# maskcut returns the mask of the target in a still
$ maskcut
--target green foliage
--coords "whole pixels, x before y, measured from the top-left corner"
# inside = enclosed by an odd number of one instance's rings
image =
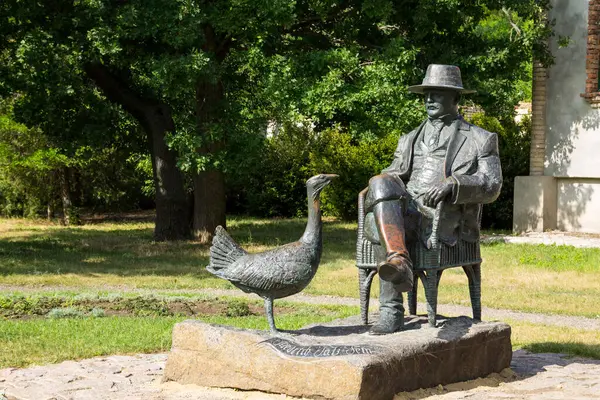
[[[16,215],[35,216],[49,199],[52,195],[51,177],[53,170],[64,165],[66,161],[61,155],[57,149],[49,146],[45,137],[36,129],[29,129],[25,125],[15,122],[9,114],[0,114],[0,212],[4,215],[12,216]],[[12,108],[8,108],[9,113]]]
[[[309,177],[321,173],[335,173],[340,176],[322,193],[322,210],[326,215],[337,216],[347,219],[355,219],[357,211],[356,201],[358,192],[367,186],[370,177],[378,173],[390,164],[397,141],[397,135],[391,134],[381,139],[357,140],[335,128],[330,129],[317,133],[305,127],[281,127],[278,134],[265,140],[263,150],[254,155],[257,168],[247,171],[248,175],[243,177],[241,182],[230,182],[230,196],[238,201],[231,204],[230,210],[253,215],[268,216],[303,216],[307,214],[306,181]]]
[[[9,318],[14,318],[26,316],[41,315],[45,315],[53,309],[64,308],[69,308],[73,304],[71,299],[61,298],[63,297],[34,296],[10,295],[5,297],[3,296],[0,297],[0,317]]]
[[[90,312],[89,315],[95,318],[101,318],[106,316],[105,310],[101,308],[94,307]]]
[[[157,298],[153,296],[137,296],[139,297],[125,298],[120,302],[118,307],[130,312],[136,316],[169,316],[173,314],[169,309],[167,302],[165,300]]]
[[[512,118],[507,121],[500,122],[497,118],[480,113],[473,116],[470,122],[487,130],[498,134],[500,156],[503,175],[503,183],[501,193],[496,201],[483,207],[482,225],[486,228],[501,229],[512,229],[512,224],[514,193],[514,177],[528,175],[531,137],[531,120],[525,117],[518,125]]]
[[[322,209],[325,215],[336,216],[349,220],[357,219],[357,194],[367,186],[370,178],[389,166],[399,137],[395,132],[377,139],[358,139],[338,128],[332,128],[317,133],[303,126],[281,127],[278,134],[264,141],[263,146],[254,153],[248,151],[246,161],[254,160],[255,168],[247,170],[240,181],[231,180],[229,197],[236,200],[229,203],[229,211],[260,216],[306,216],[306,196],[304,183],[310,176],[320,173],[335,173],[339,175],[329,188],[322,192]],[[483,227],[497,229],[511,229],[515,176],[528,175],[531,120],[525,118],[517,125],[512,119],[502,123],[498,118],[480,113],[474,115],[470,122],[487,130],[499,134],[499,148],[503,171],[503,189],[497,201],[484,207]],[[413,127],[417,125],[418,120],[414,120]]]
[[[325,214],[341,217],[348,220],[355,220],[357,216],[357,194],[366,187],[370,178],[378,174],[391,163],[398,139],[397,134],[390,134],[382,139],[354,141],[346,134],[334,129],[323,132],[319,137],[319,140],[311,150],[311,170],[315,173],[335,173],[340,175],[322,195],[323,203],[322,207]]]
[[[47,318],[51,319],[70,318],[85,318],[86,314],[80,310],[75,308],[69,307],[67,308],[54,308],[47,314]]]
[[[0,8],[8,17],[0,28],[4,41],[0,47],[1,71],[8,79],[0,84],[1,92],[17,97],[19,121],[44,133],[52,147],[70,163],[77,162],[77,150],[84,146],[111,149],[101,157],[119,158],[126,147],[125,160],[138,153],[137,169],[149,172],[138,131],[124,111],[142,121],[140,108],[159,103],[174,121],[165,140],[178,154],[177,165],[191,176],[210,167],[225,170],[228,176],[230,203],[257,215],[298,215],[304,208],[304,180],[324,167],[351,174],[337,185],[344,188],[339,194],[326,194],[325,211],[347,217],[353,214],[351,191],[366,184],[367,171],[379,172],[370,154],[384,154],[374,139],[383,138],[383,145],[413,128],[422,115],[419,97],[407,93],[406,87],[419,81],[429,63],[459,64],[467,87],[479,90],[472,100],[503,122],[511,119],[516,102],[531,96],[526,84],[532,75],[528,64],[534,54],[546,64],[550,62],[543,40],[551,34],[551,25],[542,20],[548,0],[496,0],[487,2],[420,0],[364,0],[311,2],[224,0],[207,2],[162,0],[115,2],[85,0],[58,7],[51,3],[4,0]],[[264,128],[268,122],[291,127],[299,120],[314,128],[310,135],[264,140]],[[91,65],[101,66],[118,84],[109,97],[124,108],[113,106],[88,79]],[[106,205],[136,198],[111,185],[96,192]],[[149,194],[147,174],[141,183],[120,169],[112,181],[142,187]],[[347,149],[348,155],[332,150],[333,143]],[[45,162],[43,158],[30,160],[38,165]],[[287,140],[293,145],[290,149],[280,144]],[[142,128],[150,130],[148,120]]]
[[[60,203],[60,175],[66,173],[71,183],[69,190],[78,203],[69,206],[70,222],[75,224],[81,206],[103,209],[133,208],[143,200],[144,195],[141,191],[141,183],[152,172],[142,167],[133,169],[132,165],[142,165],[144,157],[131,157],[124,162],[118,162],[131,153],[131,148],[115,146],[96,148],[89,145],[76,147],[71,146],[72,153],[68,155],[66,149],[54,145],[53,139],[38,128],[29,128],[25,125],[15,121],[11,105],[5,108],[5,113],[0,113],[0,214],[7,216],[37,217],[46,211],[46,207],[57,208]]]
[[[233,299],[227,302],[227,306],[225,312],[225,316],[230,317],[240,317],[252,315],[254,314],[251,311],[247,302],[241,299]]]
[[[264,140],[262,147],[258,147],[256,152],[246,154],[246,158],[251,160],[252,168],[242,169],[230,175],[228,183],[230,194],[230,210],[235,210],[253,215],[270,216],[301,216],[306,214],[307,207],[305,182],[312,175],[309,168],[310,156],[310,150],[315,139],[313,135],[305,129],[295,126],[282,127],[281,132],[272,137]]]

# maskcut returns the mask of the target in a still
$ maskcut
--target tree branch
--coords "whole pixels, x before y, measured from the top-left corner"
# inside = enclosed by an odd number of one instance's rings
[[[84,66],[85,73],[102,91],[109,100],[122,106],[130,113],[139,120],[143,118],[146,110],[150,104],[139,96],[110,71],[105,65],[97,63],[89,63]]]

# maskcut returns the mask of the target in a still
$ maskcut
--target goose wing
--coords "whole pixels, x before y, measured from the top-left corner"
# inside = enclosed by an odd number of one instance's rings
[[[310,250],[297,241],[266,252],[255,254],[249,254],[239,259],[227,269],[225,278],[236,284],[242,285],[250,289],[263,292],[277,291],[293,286],[311,279],[312,275],[311,263],[313,258]]]

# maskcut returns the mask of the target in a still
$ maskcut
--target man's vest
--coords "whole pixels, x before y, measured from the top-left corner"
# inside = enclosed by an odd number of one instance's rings
[[[428,123],[424,128],[414,144],[412,173],[407,185],[407,190],[415,200],[419,198],[434,185],[444,180],[444,166],[449,140],[451,135],[446,135],[442,143],[435,143],[427,144],[424,140],[433,134],[434,127]],[[451,125],[445,127],[444,130],[451,129]]]

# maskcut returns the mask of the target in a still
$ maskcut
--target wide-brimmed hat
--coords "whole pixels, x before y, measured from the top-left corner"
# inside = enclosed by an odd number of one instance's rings
[[[421,94],[430,89],[446,89],[455,90],[463,94],[475,93],[476,91],[463,88],[461,74],[459,67],[450,65],[430,64],[427,69],[426,74],[421,85],[417,85],[409,86],[408,91]]]

